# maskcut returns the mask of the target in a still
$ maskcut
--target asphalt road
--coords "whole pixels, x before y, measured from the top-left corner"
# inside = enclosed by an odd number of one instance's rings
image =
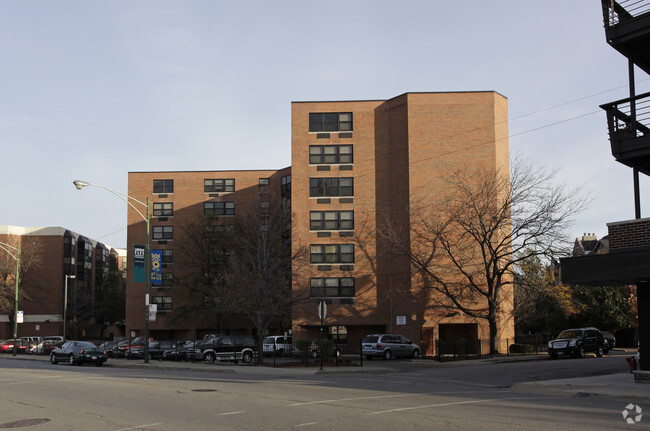
[[[517,392],[510,388],[515,382],[617,373],[625,366],[624,358],[616,357],[496,363],[468,362],[443,364],[426,361],[390,361],[385,364],[392,371],[380,373],[332,374],[306,374],[283,370],[255,370],[220,372],[215,371],[140,369],[58,365],[35,361],[0,361],[0,429],[63,430],[121,431],[126,430],[356,430],[555,430],[559,429],[582,430],[643,429],[643,423],[628,425],[622,418],[622,411],[630,400],[601,397],[573,397]],[[650,422],[650,404],[647,409]]]

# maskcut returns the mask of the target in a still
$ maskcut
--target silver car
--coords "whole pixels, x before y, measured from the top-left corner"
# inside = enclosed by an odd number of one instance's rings
[[[366,336],[362,342],[363,355],[369,360],[375,357],[382,357],[387,360],[393,357],[403,357],[418,358],[420,354],[420,347],[405,337],[397,334],[372,334]]]

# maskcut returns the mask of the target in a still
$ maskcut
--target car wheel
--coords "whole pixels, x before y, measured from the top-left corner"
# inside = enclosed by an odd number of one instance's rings
[[[596,354],[597,357],[603,357],[604,353],[603,347],[601,346],[599,346],[597,351]]]
[[[390,360],[392,356],[392,354],[390,350],[386,350],[385,352],[384,350],[383,358],[386,360]]]
[[[315,359],[316,358],[318,357],[318,352],[316,350],[312,350],[311,355],[311,357]]]
[[[51,354],[50,357],[50,362],[53,364],[57,364],[57,360],[54,354]]]
[[[103,362],[96,362],[95,365],[97,367],[101,367],[103,364]]]
[[[248,351],[246,352],[244,352],[242,356],[242,362],[245,363],[250,363],[252,359],[252,353]]]
[[[335,349],[335,357],[340,358],[342,354],[340,349],[336,348],[338,349]]]
[[[72,354],[70,354],[68,359],[68,363],[71,365],[75,365],[74,355]]]
[[[205,355],[204,360],[212,364],[213,363],[215,362],[215,355],[213,353],[209,353]]]
[[[576,356],[579,358],[584,358],[585,354],[585,351],[583,346],[579,346]]]
[[[415,359],[419,358],[419,351],[418,349],[414,349],[412,356],[413,359]]]

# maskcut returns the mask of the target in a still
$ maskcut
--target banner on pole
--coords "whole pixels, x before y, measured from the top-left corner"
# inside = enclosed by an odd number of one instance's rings
[[[145,246],[134,245],[133,271],[133,282],[145,282]]]
[[[162,269],[161,260],[162,254],[161,250],[151,250],[150,255],[151,253],[151,270],[150,281],[152,285],[162,285]]]

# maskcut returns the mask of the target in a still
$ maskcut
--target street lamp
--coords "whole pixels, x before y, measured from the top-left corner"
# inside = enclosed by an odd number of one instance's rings
[[[72,182],[79,191],[84,187],[89,186],[99,187],[106,190],[117,196],[124,201],[139,214],[142,219],[146,222],[146,237],[145,260],[145,329],[144,352],[144,362],[149,363],[149,307],[150,281],[150,265],[151,261],[150,250],[150,213],[149,196],[146,200],[146,204],[126,194],[116,191],[105,186],[98,185],[79,180],[76,180]],[[132,201],[146,208],[146,216],[131,202]]]
[[[19,244],[15,247],[5,243],[0,242],[0,248],[4,250],[16,260],[15,290],[15,301],[14,320],[13,343],[13,356],[16,356],[17,352],[17,330],[18,310],[19,288],[20,255]],[[7,247],[15,251],[15,255],[6,248]]]
[[[68,283],[68,279],[74,279],[77,277],[74,275],[65,275],[65,279],[64,300],[64,304],[63,325],[63,338],[66,339],[66,329],[67,313]]]

